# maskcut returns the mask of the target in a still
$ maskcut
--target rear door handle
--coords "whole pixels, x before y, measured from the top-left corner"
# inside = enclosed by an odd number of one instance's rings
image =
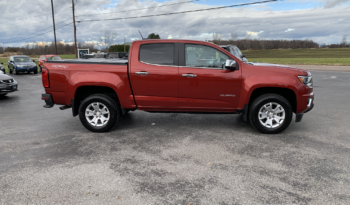
[[[193,74],[182,74],[183,77],[187,77],[192,78],[197,77],[197,75]]]
[[[140,72],[136,72],[137,75],[149,75],[149,73],[147,72],[142,71]]]

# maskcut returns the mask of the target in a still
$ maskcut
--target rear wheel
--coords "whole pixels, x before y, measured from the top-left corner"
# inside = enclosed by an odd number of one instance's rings
[[[276,134],[281,132],[287,128],[290,124],[292,119],[292,108],[288,100],[281,96],[276,94],[265,94],[261,96],[254,100],[251,106],[249,113],[249,118],[251,125],[260,131],[260,132],[268,134]]]
[[[120,115],[120,109],[117,105],[113,99],[106,95],[102,94],[96,94],[90,96],[83,100],[80,106],[79,111],[79,117],[81,121],[85,128],[93,132],[105,132],[109,130],[118,122]]]

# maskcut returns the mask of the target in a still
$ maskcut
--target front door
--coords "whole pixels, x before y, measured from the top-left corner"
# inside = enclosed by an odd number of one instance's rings
[[[131,69],[130,74],[132,87],[136,102],[139,109],[148,108],[163,110],[176,108],[178,105],[178,93],[179,89],[178,80],[178,51],[176,43],[158,43],[159,41],[156,43],[151,43],[139,45],[132,45],[134,46],[131,59],[136,59],[130,62]]]
[[[225,61],[231,57],[216,49],[210,46],[195,44],[187,44],[181,46],[180,55],[185,55],[185,65],[179,67],[179,109],[197,111],[235,111],[238,104],[241,87],[241,69],[234,71],[232,71],[225,69]]]

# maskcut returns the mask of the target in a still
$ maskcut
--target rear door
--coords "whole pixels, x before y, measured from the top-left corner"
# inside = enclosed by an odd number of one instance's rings
[[[160,110],[176,108],[178,105],[179,82],[178,81],[178,44],[174,42],[160,42],[158,41],[154,43],[135,42],[136,45],[133,45],[130,66],[130,78],[135,99],[139,109],[146,108],[161,109]]]
[[[231,71],[224,68],[227,59],[233,58],[215,48],[208,45],[194,44],[184,44],[180,43],[180,56],[179,79],[179,109],[187,110],[218,111],[235,111],[238,104],[241,87],[241,70]]]

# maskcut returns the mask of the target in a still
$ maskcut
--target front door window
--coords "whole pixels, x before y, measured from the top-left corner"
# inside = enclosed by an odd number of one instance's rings
[[[210,68],[213,69],[224,69],[225,63],[226,61],[229,57],[221,52],[213,48],[208,46],[191,44],[187,44],[186,43],[185,48],[186,67]]]

